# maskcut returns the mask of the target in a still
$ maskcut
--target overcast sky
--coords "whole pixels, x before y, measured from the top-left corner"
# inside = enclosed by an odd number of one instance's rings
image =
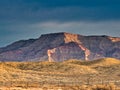
[[[5,46],[15,41],[23,39],[36,38],[40,37],[41,34],[59,32],[67,32],[76,33],[84,35],[105,35],[117,37],[120,37],[120,0],[0,0],[0,47],[1,47]]]

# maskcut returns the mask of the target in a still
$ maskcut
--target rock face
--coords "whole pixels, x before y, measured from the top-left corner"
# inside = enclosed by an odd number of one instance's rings
[[[107,57],[111,57],[120,59],[120,39],[119,37],[101,36],[83,36],[78,34],[74,34],[62,32],[63,33],[56,33],[41,35],[41,37],[37,39],[22,40],[14,43],[3,48],[0,48],[0,61],[42,61],[46,60],[53,61],[62,61],[70,59],[77,59],[90,60]]]

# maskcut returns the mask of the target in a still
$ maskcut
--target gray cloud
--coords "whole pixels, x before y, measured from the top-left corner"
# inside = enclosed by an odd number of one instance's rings
[[[17,23],[18,22],[38,22],[49,21],[53,20],[65,22],[68,21],[77,21],[75,20],[82,21],[96,21],[113,20],[120,20],[120,1],[118,0],[82,0],[50,0],[52,1],[46,0],[3,0],[5,1],[0,1],[0,18],[2,22],[9,22],[9,21]]]
[[[51,21],[53,22],[49,21],[51,22],[43,22],[27,24],[21,24],[11,25],[5,28],[4,27],[2,32],[0,32],[0,42],[1,40],[0,46],[4,46],[9,44],[15,41],[23,39],[36,38],[40,37],[41,34],[51,33],[60,32],[68,32],[75,33],[83,35],[106,35],[118,37],[120,36],[120,21],[114,21],[98,22],[77,22],[79,21],[75,22],[61,22]]]
[[[0,46],[3,46],[14,41],[22,39],[35,38],[39,37],[40,35],[44,33],[59,32],[68,32],[77,33],[85,35],[102,35],[104,34],[114,36],[119,36],[120,34],[120,0],[0,0]]]

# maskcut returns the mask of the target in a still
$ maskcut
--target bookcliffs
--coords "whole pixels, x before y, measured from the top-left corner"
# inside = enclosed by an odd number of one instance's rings
[[[2,48],[0,48],[0,61],[43,61],[47,60],[52,61],[62,61],[70,59],[78,59],[87,60],[91,60],[108,57],[116,58],[120,59],[120,37],[103,36],[85,36],[77,34],[74,34],[63,32],[59,33],[57,33],[47,34],[41,35],[38,39],[34,39],[24,40],[18,41],[12,44]]]

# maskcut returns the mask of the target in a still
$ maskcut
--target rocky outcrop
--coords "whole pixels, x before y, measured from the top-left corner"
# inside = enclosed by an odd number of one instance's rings
[[[69,59],[77,59],[90,60],[102,58],[107,57],[111,57],[120,59],[120,39],[119,37],[101,36],[83,36],[78,34],[74,34],[62,32],[60,33],[56,33],[41,35],[41,37],[37,39],[23,40],[16,42],[3,48],[0,48],[0,61],[42,61],[46,60],[53,61],[63,61]]]
[[[62,46],[55,48],[54,48],[50,50],[48,50],[48,60],[51,61],[62,61],[70,59],[82,59],[85,60],[83,59],[88,60],[89,54],[90,56],[90,52],[86,47],[85,49],[82,45],[78,45],[80,44],[73,42],[69,42],[71,43],[68,43]]]

